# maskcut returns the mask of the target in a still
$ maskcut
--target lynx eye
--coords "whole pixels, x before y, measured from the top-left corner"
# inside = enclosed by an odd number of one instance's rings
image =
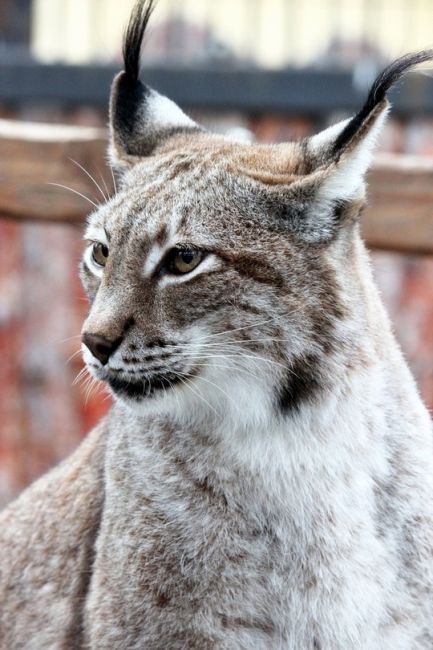
[[[190,272],[196,268],[202,260],[204,256],[203,252],[198,250],[188,249],[173,249],[170,254],[167,269],[170,273],[177,274],[185,274]]]
[[[101,267],[105,267],[108,257],[109,253],[109,249],[105,244],[98,242],[94,242],[92,248],[92,255],[91,253],[92,260],[97,266]]]

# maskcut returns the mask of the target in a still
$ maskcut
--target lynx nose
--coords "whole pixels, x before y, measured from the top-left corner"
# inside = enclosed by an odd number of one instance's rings
[[[122,338],[111,341],[103,336],[98,334],[84,333],[82,337],[82,341],[89,349],[96,358],[104,365],[108,362],[109,358],[113,352],[117,349],[121,342]]]

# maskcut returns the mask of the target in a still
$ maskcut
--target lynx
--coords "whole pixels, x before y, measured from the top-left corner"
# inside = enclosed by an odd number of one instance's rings
[[[25,491],[0,518],[0,645],[3,650],[91,649],[96,650],[224,649],[229,650],[425,650],[433,648],[433,469],[432,426],[394,337],[374,284],[358,228],[365,199],[365,178],[376,139],[388,112],[387,90],[412,65],[433,57],[433,50],[409,55],[391,64],[375,81],[362,109],[353,117],[303,141],[272,146],[238,143],[203,130],[176,105],[139,81],[140,48],[153,3],[140,0],[133,11],[124,41],[124,69],[113,82],[110,112],[110,154],[122,180],[118,193],[89,217],[81,274],[92,307],[83,328],[83,353],[89,372],[109,386],[115,398],[112,410],[72,456]]]

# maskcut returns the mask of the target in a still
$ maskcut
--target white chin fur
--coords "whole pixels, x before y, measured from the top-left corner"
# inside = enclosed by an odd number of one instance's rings
[[[163,417],[170,416],[185,423],[212,422],[215,428],[231,432],[266,426],[269,422],[273,408],[271,391],[259,380],[246,379],[245,373],[230,373],[230,376],[219,377],[209,369],[205,374],[196,376],[184,383],[179,383],[169,389],[159,391],[152,396],[138,400],[115,394],[115,399],[135,414],[142,416]]]
[[[160,389],[155,394],[137,400],[110,390],[117,402],[122,404],[130,411],[140,416],[163,417],[170,416],[185,423],[212,422],[216,428],[220,428],[225,431],[239,431],[268,426],[274,414],[274,386],[273,375],[266,366],[265,360],[253,358],[243,361],[242,367],[236,369],[229,366],[222,369],[209,363],[206,368],[201,368],[200,374],[176,384],[172,388]],[[92,354],[86,346],[82,344],[83,358],[91,375],[97,379],[101,379],[98,372],[103,366]],[[257,372],[262,369],[259,364],[264,364],[263,372]]]

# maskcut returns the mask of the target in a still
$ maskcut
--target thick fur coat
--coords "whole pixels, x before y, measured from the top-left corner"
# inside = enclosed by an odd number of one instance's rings
[[[386,90],[408,67],[432,55],[426,52],[399,60],[381,74],[358,115],[303,142],[273,146],[242,145],[203,131],[174,104],[138,81],[138,67],[141,42],[152,3],[138,2],[125,38],[125,70],[114,81],[111,104],[111,154],[122,178],[118,194],[89,217],[81,275],[92,306],[83,329],[83,353],[91,374],[109,385],[117,401],[108,416],[69,459],[34,484],[0,515],[0,646],[2,650],[151,650],[211,649],[238,650],[431,650],[433,646],[433,458],[431,421],[398,348],[371,277],[367,255],[359,234],[359,218],[364,202],[364,181],[375,139],[387,113]]]

